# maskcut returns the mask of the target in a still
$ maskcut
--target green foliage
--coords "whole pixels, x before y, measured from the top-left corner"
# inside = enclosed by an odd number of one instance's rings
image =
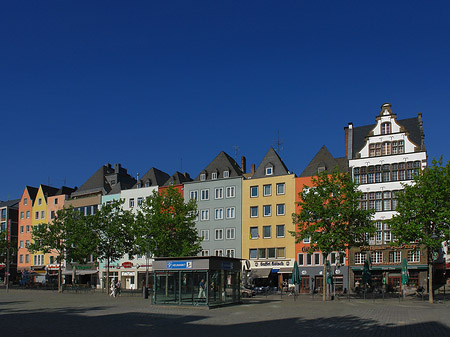
[[[7,236],[7,231],[3,231],[5,232],[0,232],[0,263],[6,263],[7,261],[7,257],[8,251],[9,249],[9,256],[11,262],[13,258],[14,258],[17,251],[17,242],[16,240],[8,241]]]
[[[395,239],[394,245],[416,242],[428,248],[432,251],[441,248],[442,242],[448,240],[450,234],[448,224],[450,225],[450,162],[443,166],[442,155],[438,162],[433,158],[432,166],[427,168],[414,177],[413,184],[404,184],[404,189],[398,196],[398,205],[396,209],[397,213],[390,221],[391,228]],[[434,234],[438,238],[431,238]]]
[[[356,246],[364,244],[368,233],[373,233],[375,228],[371,220],[375,210],[364,210],[359,208],[359,204],[362,193],[347,173],[340,173],[337,169],[331,173],[323,172],[313,178],[311,188],[305,185],[300,195],[302,200],[297,204],[301,207],[298,214],[293,213],[293,223],[298,226],[298,232],[291,232],[296,238],[297,243],[306,238],[311,238],[310,251],[321,251],[325,257],[333,251],[343,251],[349,246]]]
[[[136,235],[137,245],[140,253],[148,253],[154,256],[174,257],[179,256],[194,256],[198,254],[201,249],[201,239],[198,235],[194,221],[197,215],[197,206],[194,200],[185,203],[182,194],[172,186],[170,186],[159,193],[156,190],[141,206],[141,210],[138,214],[137,218]]]

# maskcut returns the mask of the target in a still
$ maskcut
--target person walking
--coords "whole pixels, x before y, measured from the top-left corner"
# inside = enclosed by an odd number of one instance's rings
[[[119,297],[121,294],[121,283],[120,278],[116,284],[116,293]]]
[[[199,299],[203,299],[206,298],[205,283],[204,279],[201,279],[200,283],[199,284],[199,292],[198,297]]]
[[[115,297],[116,297],[116,286],[115,279],[113,279],[111,283],[110,290],[111,291],[110,296]]]

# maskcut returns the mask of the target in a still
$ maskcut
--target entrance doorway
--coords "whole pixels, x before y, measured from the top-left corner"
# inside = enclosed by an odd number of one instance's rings
[[[309,293],[310,291],[310,276],[308,275],[304,275],[306,276],[301,276],[301,285],[300,292],[303,293]]]

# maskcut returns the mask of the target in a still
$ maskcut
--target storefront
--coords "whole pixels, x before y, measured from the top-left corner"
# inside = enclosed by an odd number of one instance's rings
[[[167,258],[156,258],[153,262],[153,304],[194,305],[213,307],[217,306],[240,303],[241,267],[241,263],[239,259],[212,256],[212,257]]]
[[[283,260],[249,260],[245,261],[246,267],[250,270],[247,270],[247,283],[259,287],[267,287],[281,289],[284,282],[289,283],[292,276],[292,272],[294,263],[294,259],[287,259]]]
[[[301,277],[301,281],[299,289],[301,293],[323,293],[323,266],[299,266],[299,270]],[[332,293],[341,294],[348,292],[348,266],[343,266],[331,265],[331,273],[333,278],[333,282],[329,289]]]

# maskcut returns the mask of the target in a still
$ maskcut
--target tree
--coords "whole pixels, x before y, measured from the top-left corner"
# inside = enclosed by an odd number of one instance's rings
[[[195,200],[191,200],[185,204],[182,194],[172,186],[170,186],[159,193],[155,190],[152,195],[145,200],[137,217],[137,245],[141,253],[145,253],[155,256],[173,257],[192,256],[197,255],[201,249],[201,240],[196,229],[194,220],[197,215],[197,206]]]
[[[33,253],[41,252],[45,254],[52,252],[57,254],[56,259],[58,265],[58,292],[62,292],[62,265],[63,261],[74,261],[83,262],[92,252],[94,248],[94,243],[92,233],[89,229],[87,224],[86,217],[71,207],[62,209],[57,211],[56,216],[52,223],[42,223],[33,227],[32,234],[32,238],[33,242],[28,246],[28,250]]]
[[[362,193],[347,173],[342,173],[336,168],[332,173],[323,172],[312,178],[312,187],[304,185],[303,190],[300,194],[301,199],[298,203],[299,213],[293,213],[293,222],[298,228],[298,232],[291,232],[296,238],[297,243],[306,238],[310,238],[310,247],[309,252],[320,251],[323,256],[323,261],[326,261],[329,254],[334,251],[340,252],[351,246],[358,246],[364,244],[368,233],[373,233],[375,228],[371,220],[375,210],[364,210],[359,207],[360,200]],[[323,300],[326,301],[326,262],[323,263]]]
[[[394,245],[409,244],[414,241],[420,246],[426,248],[429,279],[428,287],[429,293],[429,301],[433,304],[433,282],[432,271],[433,253],[443,247],[441,243],[449,238],[450,208],[450,162],[443,166],[442,155],[438,162],[433,158],[432,166],[427,168],[415,175],[412,184],[404,184],[404,189],[398,196],[397,214],[393,216],[390,222],[395,241]]]
[[[107,276],[106,289],[109,289],[109,269],[110,263],[121,258],[125,254],[133,255],[135,247],[134,216],[131,211],[122,209],[123,200],[116,200],[103,205],[97,213],[88,217],[90,223],[91,229],[95,234],[96,249],[94,255],[101,260],[106,260],[107,264]]]

